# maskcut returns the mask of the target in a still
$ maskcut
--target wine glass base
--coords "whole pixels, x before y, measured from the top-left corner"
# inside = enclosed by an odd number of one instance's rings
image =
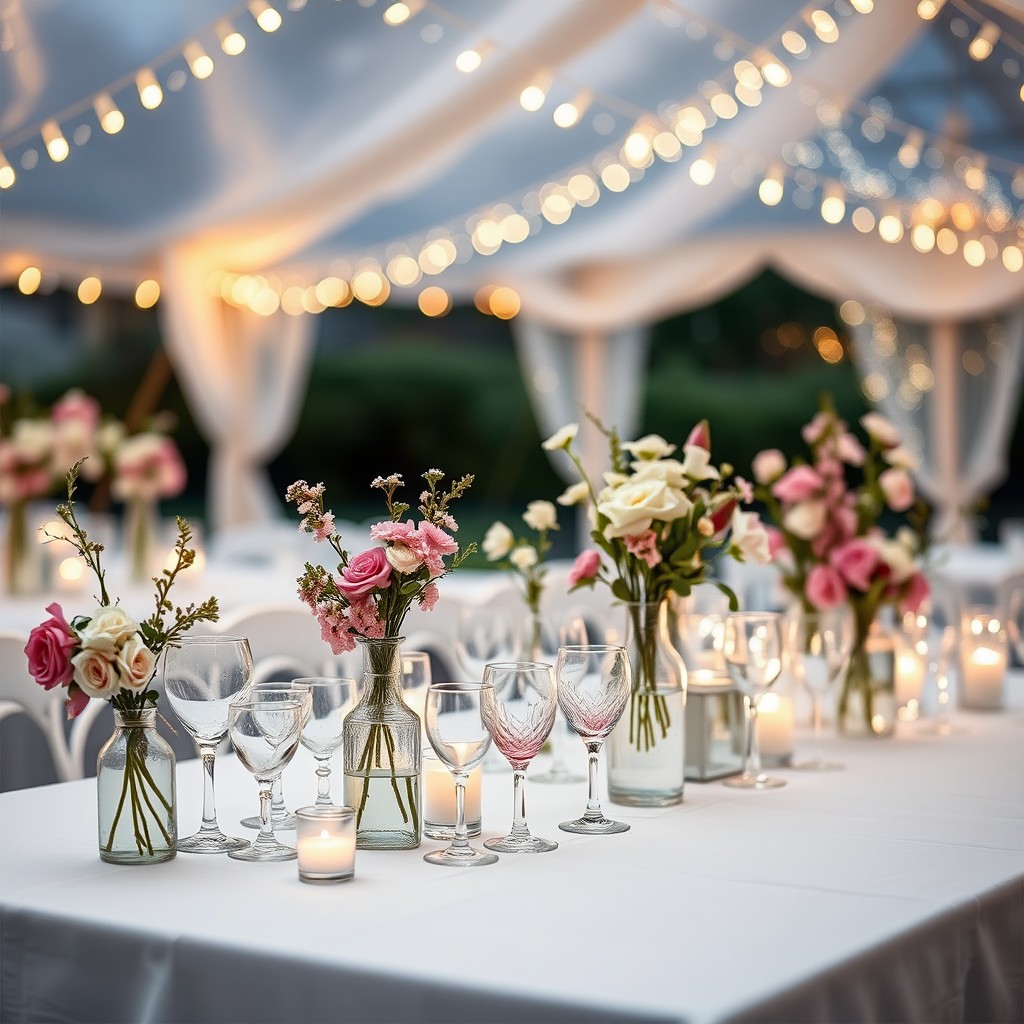
[[[443,866],[460,867],[467,867],[482,866],[495,863],[500,859],[495,854],[487,853],[468,847],[453,851],[451,847],[426,854],[423,859],[429,863]]]
[[[296,828],[295,818],[293,814],[289,812],[287,814],[279,817],[272,818],[272,824],[275,831],[294,831]],[[256,830],[262,828],[260,816],[256,815],[241,819],[240,824],[244,827]]]
[[[544,772],[530,776],[530,783],[553,784],[581,784],[587,781],[586,776],[574,773],[564,768],[554,767]]]
[[[229,853],[246,849],[251,845],[249,840],[228,836],[218,832],[206,833],[200,832],[193,835],[179,839],[176,844],[176,849],[183,853],[206,854],[216,854]]]
[[[836,771],[843,770],[846,766],[840,763],[828,761],[821,758],[817,757],[792,763],[788,767],[795,770],[806,771]]]
[[[531,835],[519,836],[510,833],[506,837],[490,839],[483,842],[485,848],[502,853],[519,854],[534,854],[555,851],[559,843]]]
[[[228,856],[232,859],[251,862],[275,862],[293,860],[297,859],[297,850],[273,840],[265,843],[254,843],[244,850],[231,851]]]
[[[595,819],[587,819],[586,817],[559,823],[558,828],[563,831],[571,833],[587,835],[602,835],[623,833],[630,830],[630,825],[602,817]]]
[[[744,775],[724,779],[723,784],[732,788],[755,789],[759,790],[785,787],[786,780],[771,777],[763,774],[755,775]]]

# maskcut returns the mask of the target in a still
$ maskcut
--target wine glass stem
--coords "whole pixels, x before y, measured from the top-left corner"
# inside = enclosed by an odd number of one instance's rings
[[[273,782],[272,791],[272,813],[279,818],[285,817],[288,814],[283,795],[283,787],[282,776],[278,776]]]
[[[272,801],[273,785],[271,780],[259,779],[260,791],[260,830],[256,842],[257,846],[275,842],[272,817]]]
[[[757,704],[752,698],[748,698],[749,712],[749,739],[747,767],[745,771],[746,775],[760,776],[762,772],[761,760],[757,736]]]
[[[529,836],[529,830],[526,819],[524,786],[525,780],[525,769],[513,769],[514,788],[514,814],[512,830],[512,834],[518,836]]]
[[[821,738],[822,732],[822,703],[820,694],[815,691],[811,693],[812,709],[812,723],[813,751],[815,759],[822,760]]]
[[[598,794],[598,759],[602,741],[587,741],[588,759],[588,776],[589,784],[587,808],[585,818],[590,819],[599,819],[604,817]]]
[[[467,828],[465,818],[465,787],[469,776],[465,773],[455,773],[456,797],[456,821],[454,837],[451,845],[451,849],[464,850],[469,848]]]
[[[331,770],[330,759],[317,759],[316,773],[317,777],[317,791],[316,805],[321,806],[331,806],[330,783]]]
[[[199,749],[203,767],[204,785],[203,810],[201,832],[219,833],[215,800],[214,773],[216,750],[216,745],[201,745]]]

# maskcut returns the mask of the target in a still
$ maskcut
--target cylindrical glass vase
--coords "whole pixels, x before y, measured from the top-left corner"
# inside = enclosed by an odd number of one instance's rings
[[[869,622],[862,621],[862,615],[858,612],[854,643],[848,665],[840,683],[837,710],[837,726],[840,734],[851,737],[888,737],[894,733],[897,714],[895,683],[899,640],[892,609],[883,606]]]

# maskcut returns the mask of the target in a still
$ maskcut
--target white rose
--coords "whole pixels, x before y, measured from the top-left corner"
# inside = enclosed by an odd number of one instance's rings
[[[483,539],[481,547],[488,560],[496,561],[506,556],[511,550],[515,540],[513,533],[503,522],[496,521],[488,529]]]
[[[686,515],[692,507],[692,503],[686,495],[660,480],[639,480],[626,483],[610,492],[605,500],[598,505],[598,511],[610,521],[604,532],[609,539],[640,534],[649,528],[653,520],[671,521]]]
[[[896,539],[908,550],[916,554],[919,547],[919,538],[916,532],[908,526],[901,526],[897,530],[895,535]]]
[[[907,470],[912,472],[917,470],[920,464],[918,456],[905,446],[900,445],[886,451],[884,454],[885,459],[894,467]]]
[[[697,481],[712,479],[717,480],[720,476],[718,469],[710,465],[710,452],[696,445],[687,445],[684,451],[685,456],[683,464],[683,471],[688,478]]]
[[[870,536],[864,539],[878,551],[879,557],[890,568],[890,576],[893,583],[899,584],[910,578],[917,570],[913,551],[906,546],[898,539],[891,539],[878,536]]]
[[[524,544],[516,547],[509,556],[509,561],[520,571],[525,572],[538,563],[538,553],[532,546]]]
[[[14,423],[11,439],[17,452],[23,461],[35,463],[42,462],[48,458],[53,444],[53,428],[49,420],[21,419]]]
[[[138,634],[138,624],[118,606],[100,606],[86,625],[78,631],[83,646],[103,653],[112,659],[132,636]]]
[[[636,458],[644,461],[649,460],[660,459],[672,454],[676,450],[676,446],[668,443],[664,438],[656,434],[649,434],[636,441],[622,443],[621,447]]]
[[[884,447],[889,448],[898,446],[902,440],[899,431],[887,418],[876,412],[869,412],[862,416],[859,422],[867,433]]]
[[[633,462],[631,466],[633,470],[632,480],[647,479],[657,479],[664,480],[671,488],[684,489],[687,483],[687,479],[683,464],[673,459],[660,459],[658,460]]]
[[[602,496],[606,493],[608,489],[614,489],[630,481],[631,477],[627,474],[610,471],[606,471],[603,475],[603,479],[607,487],[598,498],[603,501]]]
[[[566,506],[570,506],[587,502],[590,496],[589,486],[585,482],[581,482],[569,486],[556,500],[561,505]]]
[[[756,455],[752,464],[752,470],[754,478],[759,484],[765,485],[773,482],[783,475],[787,467],[787,461],[785,455],[777,448],[763,450]]]
[[[731,545],[743,560],[757,564],[766,564],[771,561],[771,555],[768,534],[756,512],[743,512],[738,508],[734,511],[731,521]]]
[[[528,503],[527,510],[522,516],[523,520],[528,526],[537,531],[558,529],[557,510],[552,502],[544,500],[536,500]]]
[[[543,449],[550,451],[565,449],[567,450],[573,439],[576,437],[579,427],[578,423],[571,423],[562,427],[542,443]]]
[[[825,503],[819,500],[797,502],[785,514],[783,518],[783,526],[789,532],[802,539],[808,540],[817,536],[825,526],[827,511]]]
[[[125,436],[125,428],[120,422],[110,421],[101,426],[98,433],[97,442],[100,451],[107,454],[113,453],[123,443]]]
[[[116,666],[124,686],[132,690],[141,691],[145,690],[154,672],[156,660],[154,654],[145,644],[141,636],[136,633],[123,645],[117,657]]]
[[[407,545],[400,543],[395,543],[385,547],[385,557],[387,561],[399,574],[412,574],[422,565],[423,559],[419,554]]]
[[[74,669],[74,680],[83,691],[91,697],[108,698],[116,696],[121,686],[121,679],[114,662],[98,650],[86,647],[72,658]]]

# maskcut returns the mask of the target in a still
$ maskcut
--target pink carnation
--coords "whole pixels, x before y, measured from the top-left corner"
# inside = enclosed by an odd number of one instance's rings
[[[590,549],[582,552],[575,560],[566,579],[570,588],[591,581],[597,574],[600,568],[601,562],[600,554],[596,550]]]
[[[807,444],[814,445],[822,436],[832,423],[833,419],[830,414],[823,412],[818,412],[807,425],[803,427],[801,432],[803,437]]]
[[[330,645],[333,654],[338,655],[353,650],[355,646],[355,641],[348,629],[349,623],[344,614],[340,614],[328,608],[318,608],[315,613],[321,629],[321,638]]]
[[[879,564],[878,550],[861,538],[855,538],[833,549],[829,559],[831,565],[841,576],[845,582],[865,592],[870,588],[873,576]]]
[[[822,564],[814,566],[808,573],[805,590],[807,600],[816,608],[823,611],[839,606],[847,600],[847,592],[839,572],[831,566]]]
[[[376,588],[385,589],[389,586],[392,569],[386,557],[384,549],[380,547],[373,547],[355,556],[344,569],[337,585],[338,590],[354,604],[371,593]]]
[[[443,556],[451,555],[458,551],[458,544],[450,535],[430,522],[425,521],[420,523],[416,535],[416,539],[411,545],[421,556],[432,577],[444,574],[445,569]]]
[[[64,616],[61,606],[55,602],[45,608],[51,617],[34,628],[30,633],[24,652],[28,660],[29,672],[38,684],[48,690],[58,686],[66,686],[71,682],[74,671],[70,658],[78,640]]]
[[[431,583],[421,591],[420,602],[421,606],[424,611],[431,611],[437,602],[439,595],[439,589],[435,583]]]
[[[370,537],[376,540],[398,542],[413,548],[417,534],[416,528],[412,520],[404,522],[383,521],[372,525],[370,529]]]
[[[823,481],[818,472],[809,466],[800,465],[790,468],[772,487],[772,492],[780,501],[791,503],[803,501],[819,493],[823,485]]]
[[[377,613],[376,606],[371,597],[353,603],[348,611],[349,623],[350,628],[360,635],[369,638],[383,638],[385,631],[385,624]]]
[[[630,554],[645,561],[648,566],[652,568],[662,561],[661,553],[657,548],[657,535],[650,529],[640,534],[625,537],[625,547]]]

